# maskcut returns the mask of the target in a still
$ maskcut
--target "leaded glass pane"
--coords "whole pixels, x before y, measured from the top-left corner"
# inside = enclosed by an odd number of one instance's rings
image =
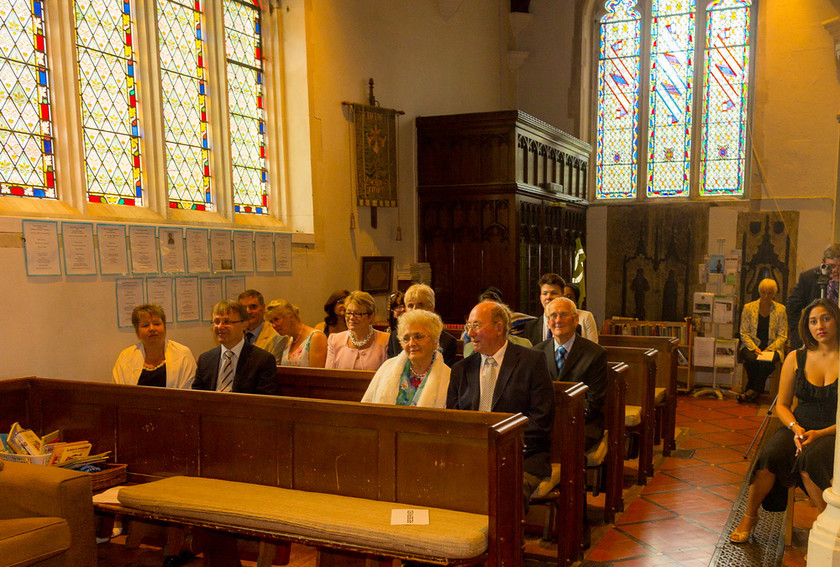
[[[225,39],[227,62],[228,98],[230,109],[231,150],[232,160],[235,212],[267,214],[267,187],[265,150],[266,144],[263,102],[263,69],[261,51],[261,24],[258,0],[248,4],[236,0],[225,0]]]
[[[596,189],[598,198],[621,198],[636,197],[638,150],[640,38],[640,15],[633,8],[636,0],[609,0],[606,4],[607,13],[601,20],[601,32],[598,80],[597,151],[596,162]]]
[[[687,197],[689,193],[689,183],[691,144],[691,120],[694,32],[694,0],[652,0],[653,16],[651,24],[652,54],[651,54],[648,170],[647,197]]]
[[[44,29],[44,8],[42,0],[27,2],[11,0],[0,0],[0,194],[44,198],[57,198],[54,179],[53,140],[51,131],[48,74]]]
[[[139,129],[138,124],[131,5],[129,1],[101,0],[75,0],[75,17],[86,177],[88,199],[93,202],[132,205],[140,205],[142,196]]]
[[[748,72],[750,41],[749,27],[751,0],[713,0],[708,7],[707,22],[706,57],[704,79],[704,101],[701,145],[700,196],[731,196],[743,194],[746,142],[748,87]]]
[[[158,0],[158,21],[161,74],[161,86],[168,185],[170,207],[197,210],[209,210],[211,206],[207,112],[204,55],[204,44],[201,1]]]

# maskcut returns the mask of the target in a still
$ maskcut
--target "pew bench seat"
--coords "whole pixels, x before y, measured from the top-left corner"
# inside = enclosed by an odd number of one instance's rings
[[[654,389],[654,400],[655,404],[660,404],[665,402],[667,396],[667,392],[666,388],[660,388],[658,387]]]
[[[629,428],[637,426],[642,423],[642,407],[640,406],[627,405],[625,408],[625,427]]]
[[[118,495],[122,506],[151,513],[159,520],[176,523],[211,525],[223,531],[251,530],[266,535],[268,539],[302,543],[315,546],[359,551],[376,556],[418,559],[439,564],[471,563],[483,560],[488,544],[488,519],[485,515],[344,496],[199,477],[174,476],[157,481],[123,488]],[[391,510],[407,508],[429,509],[429,525],[391,525]]]

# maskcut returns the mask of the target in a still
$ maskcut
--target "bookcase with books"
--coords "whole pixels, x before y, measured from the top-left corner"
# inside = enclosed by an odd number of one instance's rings
[[[664,336],[677,337],[679,341],[678,348],[678,390],[682,392],[690,392],[694,386],[694,373],[692,351],[694,332],[691,317],[686,317],[683,322],[671,321],[657,321],[639,320],[632,318],[614,317],[604,321],[602,328],[602,334],[645,336]]]

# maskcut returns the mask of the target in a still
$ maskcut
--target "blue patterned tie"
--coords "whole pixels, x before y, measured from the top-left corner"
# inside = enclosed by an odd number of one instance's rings
[[[557,365],[558,370],[558,374],[560,374],[562,370],[565,360],[567,353],[567,349],[561,345],[556,349],[555,354],[555,358]]]

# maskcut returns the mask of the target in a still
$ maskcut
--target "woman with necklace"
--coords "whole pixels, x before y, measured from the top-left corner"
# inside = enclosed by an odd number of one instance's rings
[[[281,366],[325,367],[327,351],[327,338],[324,333],[303,323],[300,319],[299,309],[285,299],[278,299],[270,302],[266,308],[265,319],[280,336],[290,336],[290,341],[282,354]]]
[[[120,384],[190,389],[196,372],[196,362],[189,348],[166,338],[166,317],[162,308],[156,304],[144,304],[136,307],[132,313],[132,322],[139,342],[123,350],[119,355],[112,372],[114,383]]]
[[[747,377],[747,388],[737,398],[738,402],[754,402],[763,391],[766,379],[774,371],[776,362],[781,360],[788,337],[788,321],[785,306],[774,301],[778,288],[774,279],[766,278],[758,284],[759,299],[744,305],[740,326],[741,349],[740,354]],[[772,359],[768,360],[759,357],[771,353]]]
[[[439,316],[433,312],[417,309],[403,314],[398,321],[397,333],[404,352],[384,362],[376,373],[361,402],[427,407],[445,408],[451,368],[444,363],[442,354],[438,351],[439,338],[443,328],[443,324]]]
[[[830,485],[833,472],[838,394],[838,366],[840,362],[840,311],[837,304],[826,299],[817,299],[803,310],[797,327],[804,346],[788,354],[782,367],[776,409],[776,414],[782,425],[764,445],[755,463],[744,513],[739,525],[730,535],[731,543],[745,543],[750,541],[759,519],[759,506],[769,511],[782,511],[786,507],[788,488],[797,484],[805,490],[818,511],[822,512],[826,507],[822,494]],[[799,403],[793,410],[794,396]]]
[[[374,329],[372,325],[375,314],[375,304],[371,295],[361,291],[353,291],[344,299],[345,317],[348,331],[330,334],[328,338],[327,349],[326,368],[369,370],[377,370],[387,358],[388,334]]]

